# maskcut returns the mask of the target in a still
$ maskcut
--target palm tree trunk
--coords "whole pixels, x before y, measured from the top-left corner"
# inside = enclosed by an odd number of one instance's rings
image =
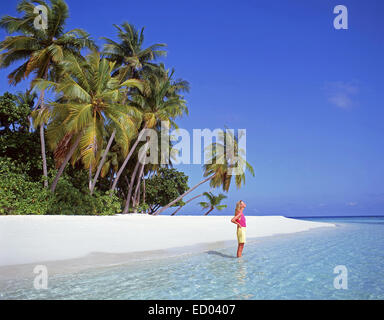
[[[109,188],[110,190],[113,182],[112,176],[113,174],[113,171],[110,169],[109,168],[109,173],[111,173],[111,178],[109,184]]]
[[[144,174],[143,175],[143,204],[147,203],[146,202],[146,186]]]
[[[140,185],[138,189],[137,200],[137,205],[140,205],[141,193],[141,178],[140,180]]]
[[[160,209],[160,205],[156,204],[158,205],[152,206],[150,208],[150,212],[148,213],[153,215],[156,211],[159,207]]]
[[[114,129],[109,140],[106,148],[104,152],[101,160],[99,164],[93,180],[90,188],[90,192],[91,196],[93,194],[96,183],[107,157],[107,155],[114,139],[116,133],[116,129]]]
[[[136,188],[134,194],[134,202],[133,200],[134,205],[137,205],[139,201],[136,202],[136,201],[138,197],[138,191],[139,193],[141,183],[140,180],[142,176],[144,168],[144,164],[141,164],[140,170],[138,175],[137,178]]]
[[[187,204],[197,198],[203,195],[204,194],[200,194],[196,196],[194,197],[193,197],[187,201],[186,201],[184,205],[179,207],[176,211],[171,214],[171,216],[175,215],[177,212]]]
[[[128,212],[131,198],[133,187],[134,182],[137,172],[140,162],[138,161],[136,165],[132,174],[131,179],[129,186],[128,192],[124,209],[122,213],[125,214],[129,213]]]
[[[127,190],[128,190],[130,183],[127,177],[128,176],[124,176],[124,178],[127,184]]]
[[[137,139],[131,149],[124,161],[121,167],[117,173],[112,186],[111,191],[114,191],[117,185],[117,183],[123,171],[127,164],[135,149],[140,141],[141,138],[144,133],[144,131],[146,128],[146,126],[144,126],[144,127],[140,132]],[[112,193],[111,194],[112,196]]]
[[[214,174],[198,183],[198,184],[191,188],[183,194],[178,197],[162,208],[153,214],[156,215],[157,215],[163,212],[174,204],[176,203],[187,195],[199,186],[204,183],[212,179],[216,174],[216,173]]]
[[[46,153],[45,144],[44,127],[44,123],[40,123],[40,134],[41,152],[43,169],[44,185],[45,188],[48,188],[48,179],[47,168]],[[45,91],[41,90],[40,96],[35,108],[35,110],[40,107],[40,109],[44,109],[44,101]]]
[[[46,154],[45,145],[44,126],[42,123],[40,126],[40,135],[41,149],[42,161],[43,167],[44,185],[45,188],[48,188],[48,182],[47,165]]]
[[[45,144],[44,127],[44,123],[40,123],[40,134],[41,150],[43,166],[44,186],[46,188],[48,188],[48,179],[47,166],[46,153]],[[39,100],[37,104],[37,108],[39,105],[41,110],[44,106],[44,104],[45,90],[41,90],[41,92]],[[46,81],[48,77],[49,64],[50,66],[50,62],[49,60],[43,77]]]
[[[58,172],[50,188],[51,192],[54,192],[56,188],[58,181],[62,174],[67,164],[74,153],[76,149],[80,142],[81,136],[81,134],[78,134],[78,136],[75,141],[71,147],[62,164],[60,167]]]
[[[211,209],[204,214],[205,216],[209,214],[214,208],[215,207],[211,207]]]
[[[89,169],[89,189],[91,189],[92,183],[92,164],[90,164]]]
[[[137,198],[136,203],[139,207],[140,204],[141,196],[142,190],[141,192],[142,187],[141,189],[142,184],[141,180],[143,179],[143,175],[142,174],[139,182],[139,186],[137,194]]]

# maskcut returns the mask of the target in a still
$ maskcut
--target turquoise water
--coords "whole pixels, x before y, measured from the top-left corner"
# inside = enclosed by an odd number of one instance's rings
[[[288,235],[276,236],[250,241],[246,244],[243,257],[239,259],[235,258],[235,246],[160,260],[143,261],[130,265],[106,268],[66,275],[50,276],[47,290],[34,290],[31,280],[8,281],[1,291],[1,299],[384,299],[384,218],[335,218],[307,219],[317,221],[337,223],[337,228],[324,228]],[[346,266],[348,273],[348,288],[336,290],[334,286],[334,279],[337,275],[332,272],[337,265]]]

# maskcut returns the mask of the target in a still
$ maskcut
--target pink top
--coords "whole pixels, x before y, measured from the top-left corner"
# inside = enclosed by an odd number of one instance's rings
[[[242,227],[246,227],[246,219],[242,211],[240,218],[237,220],[241,226]]]

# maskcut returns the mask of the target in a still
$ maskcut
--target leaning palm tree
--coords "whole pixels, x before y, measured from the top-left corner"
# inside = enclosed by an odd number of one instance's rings
[[[54,82],[38,78],[35,82],[36,87],[43,90],[53,88],[59,96],[53,104],[53,120],[49,123],[47,133],[52,147],[55,151],[54,155],[59,170],[51,186],[51,191],[55,190],[58,181],[66,165],[71,158],[73,165],[77,160],[82,159],[84,167],[92,171],[96,166],[101,156],[102,145],[104,141],[105,126],[110,123],[116,130],[116,139],[125,155],[128,151],[130,137],[128,132],[137,130],[134,119],[140,118],[140,113],[133,107],[120,104],[122,96],[121,88],[132,86],[142,90],[142,81],[131,79],[121,83],[119,79],[110,76],[115,64],[101,57],[99,52],[93,52],[86,57],[85,61],[80,61],[74,57],[69,57],[63,64],[65,74],[60,82]],[[104,154],[108,154],[108,150],[104,150]]]
[[[104,44],[103,53],[109,60],[116,62],[116,68],[115,72],[120,74],[123,78],[138,78],[138,72],[145,66],[153,66],[152,61],[153,61],[162,56],[166,56],[166,51],[162,50],[167,45],[159,43],[152,45],[146,48],[143,48],[144,34],[144,27],[139,32],[134,25],[124,22],[121,26],[115,25],[114,26],[118,31],[119,42],[114,41],[105,37],[101,37],[107,42]]]
[[[116,174],[111,190],[114,191],[123,171],[145,132],[148,129],[152,129],[162,121],[168,121],[173,127],[177,127],[174,119],[181,116],[185,113],[189,113],[185,101],[180,93],[189,90],[189,84],[185,81],[172,79],[174,71],[165,70],[162,64],[156,72],[150,71],[144,74],[143,79],[146,84],[145,89],[141,91],[136,91],[129,103],[131,105],[135,107],[143,113],[143,120],[140,131],[135,142],[130,149],[130,151],[124,160],[119,170]]]
[[[236,136],[229,130],[224,131],[222,130],[218,135],[218,140],[207,147],[206,150],[208,162],[203,166],[205,179],[194,186],[162,208],[155,212],[155,215],[158,215],[182,199],[198,187],[206,182],[210,181],[210,186],[214,188],[222,186],[223,191],[228,191],[233,177],[236,185],[239,189],[245,182],[245,170],[249,171],[254,177],[254,171],[252,166],[245,160],[245,150],[239,146],[238,142],[240,137]]]
[[[103,179],[109,170],[112,163],[112,167],[116,172],[118,169],[118,156],[121,152],[125,156],[128,150],[128,146],[127,141],[134,139],[137,128],[135,128],[126,132],[126,135],[116,135],[117,131],[115,124],[112,121],[103,135],[106,139],[106,145],[101,152],[102,156],[98,164],[96,172],[90,184],[90,194],[92,195],[94,191],[97,181],[100,175]],[[116,143],[115,148],[112,153],[113,144],[114,140]],[[131,119],[134,120],[134,117]]]
[[[197,195],[188,200],[177,208],[171,215],[172,216],[176,215],[177,211],[178,212],[185,206],[192,201],[199,197],[203,196],[203,192],[202,194]]]
[[[157,154],[158,159],[157,159],[156,163],[145,163],[143,160],[137,161],[131,175],[131,179],[128,185],[128,190],[124,209],[122,213],[124,214],[129,212],[131,200],[131,196],[133,193],[132,202],[132,207],[136,207],[139,203],[140,193],[140,188],[141,180],[143,180],[144,196],[143,198],[145,199],[145,185],[144,172],[147,167],[147,171],[156,172],[158,171],[160,167],[172,167],[172,161],[176,159],[177,150],[172,148],[174,143],[170,138],[170,135],[166,140],[169,144],[168,151],[169,149],[169,158],[167,163],[162,163],[162,157],[168,153],[163,150]],[[158,142],[157,140],[158,145],[161,145],[161,134],[165,135],[161,131],[161,126],[162,125],[158,124],[152,129],[156,130],[157,134]],[[135,189],[133,190],[135,178],[137,180]],[[148,144],[142,144],[146,149],[148,148]],[[134,162],[132,160],[136,158],[136,154],[130,162]],[[149,150],[143,149],[144,152]]]
[[[130,207],[131,199],[131,198],[133,194],[133,199],[135,194],[134,189],[135,179],[139,180],[140,178],[140,173],[141,171],[141,174],[144,169],[145,162],[144,161],[144,157],[146,153],[146,149],[143,153],[140,159],[138,153],[136,149],[135,154],[136,156],[137,154],[137,158],[136,162],[132,161],[133,159],[129,163],[132,168],[130,178],[128,185],[127,194],[125,203],[124,208],[122,212],[124,214],[128,213]],[[132,201],[134,206],[136,201]],[[128,165],[127,168],[128,170]]]
[[[208,202],[200,202],[199,205],[204,209],[210,208],[209,209],[204,215],[208,215],[212,210],[216,209],[220,211],[223,209],[227,207],[227,205],[220,205],[221,201],[226,198],[228,197],[220,193],[220,194],[216,196],[211,192],[204,192],[203,195],[207,198]]]
[[[21,0],[17,6],[17,11],[23,14],[21,18],[9,16],[3,16],[0,20],[0,27],[6,30],[7,33],[12,34],[17,33],[13,36],[7,36],[4,40],[0,42],[0,51],[3,51],[0,56],[0,68],[6,68],[15,62],[20,61],[23,63],[12,71],[8,76],[9,82],[14,85],[18,83],[23,79],[34,73],[36,78],[49,79],[57,78],[60,69],[59,64],[70,55],[81,58],[81,49],[86,48],[96,48],[88,33],[81,29],[74,29],[68,32],[64,32],[65,23],[69,15],[68,7],[64,0],[51,0],[50,5],[46,2],[41,0],[37,1],[33,1]],[[45,104],[44,97],[45,91],[41,90],[39,99],[35,107],[35,124],[40,126],[40,134],[44,181],[47,181],[47,167],[45,149],[44,127],[48,118],[47,106]],[[34,24],[37,16],[34,3],[44,6],[47,11],[47,28],[37,28]],[[48,182],[44,182],[46,186]]]

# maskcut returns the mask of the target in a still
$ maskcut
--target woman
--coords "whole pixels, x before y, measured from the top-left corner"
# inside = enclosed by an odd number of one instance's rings
[[[238,243],[237,256],[238,258],[242,256],[242,252],[244,247],[244,243],[246,242],[246,220],[243,211],[246,206],[246,204],[241,200],[236,203],[235,215],[231,220],[231,222],[236,224],[237,226],[237,235]]]

